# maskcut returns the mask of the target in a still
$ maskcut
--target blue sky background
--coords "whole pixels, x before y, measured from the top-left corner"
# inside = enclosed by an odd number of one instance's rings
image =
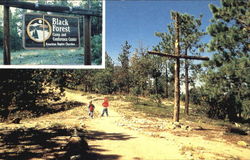
[[[160,38],[154,36],[154,32],[166,32],[167,24],[171,23],[172,21],[170,14],[171,10],[177,11],[183,13],[187,13],[193,15],[198,18],[201,13],[203,16],[202,21],[202,25],[201,29],[207,30],[206,29],[210,22],[208,21],[213,17],[209,9],[208,4],[212,3],[220,6],[219,0],[154,0],[106,0],[106,50],[113,60],[117,63],[117,58],[121,51],[121,47],[124,43],[127,40],[132,46],[131,52],[133,53],[135,48],[138,48],[140,44],[152,50],[152,46],[156,45],[160,42]],[[211,37],[207,36],[201,40],[207,43]],[[202,56],[211,56],[211,53],[203,53]]]

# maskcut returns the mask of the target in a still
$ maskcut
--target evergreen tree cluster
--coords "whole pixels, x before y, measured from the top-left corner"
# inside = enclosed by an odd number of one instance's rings
[[[220,8],[214,5],[210,5],[210,9],[214,16],[211,21],[212,23],[207,29],[208,34],[209,34],[213,37],[208,45],[209,50],[215,53],[211,60],[203,65],[206,69],[202,77],[204,84],[203,89],[205,97],[205,100],[210,107],[208,114],[210,117],[223,119],[227,118],[232,121],[235,121],[243,116],[249,118],[250,112],[249,113],[250,107],[249,103],[250,99],[250,49],[249,45],[250,39],[250,21],[249,17],[250,13],[249,9],[250,5],[250,1],[240,0],[223,0],[221,3],[222,7]]]
[[[0,81],[0,114],[2,119],[6,119],[10,114],[14,114],[18,112],[24,111],[28,111],[36,115],[40,115],[42,111],[42,107],[48,105],[48,101],[56,101],[60,100],[63,95],[64,90],[61,86],[65,86],[63,76],[57,73],[59,71],[53,70],[20,70],[2,69],[0,72],[1,76]]]

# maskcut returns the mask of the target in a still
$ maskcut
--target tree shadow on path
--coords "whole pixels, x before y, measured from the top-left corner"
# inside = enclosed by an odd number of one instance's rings
[[[15,160],[36,159],[57,160],[64,160],[68,159],[73,154],[71,154],[74,149],[67,147],[67,142],[68,138],[72,135],[73,129],[67,129],[56,127],[45,129],[28,128],[10,129],[12,130],[5,129],[7,130],[0,130],[0,157],[5,160]],[[82,157],[86,157],[88,147],[87,143],[82,143],[86,146],[77,147],[79,151],[80,149],[80,153],[73,153],[78,154],[82,156]],[[83,137],[80,138],[84,141]]]
[[[73,144],[70,148],[67,145],[68,140],[72,135],[74,129],[67,129],[59,127],[53,127],[44,129],[30,128],[4,129],[0,129],[0,157],[5,160],[14,160],[35,159],[40,160],[44,159],[49,160],[68,160],[73,155],[79,155],[82,157],[76,159],[81,160],[117,160],[122,156],[115,154],[102,154],[109,149],[102,149],[101,146],[95,145],[89,146],[85,140],[85,139],[94,140],[106,140],[123,141],[128,140],[134,137],[120,133],[109,133],[97,131],[93,131],[85,132],[83,130],[79,132],[79,136],[83,142],[84,141],[83,145],[77,145]]]
[[[136,138],[134,137],[132,137],[132,136],[121,133],[110,133],[98,131],[88,131],[87,135],[86,136],[87,139],[96,140],[121,140],[125,141],[123,140],[128,140],[132,138]]]
[[[135,137],[121,133],[110,133],[98,131],[95,131],[91,130],[93,131],[88,131],[88,133],[86,133],[86,139],[89,140],[95,140],[93,141],[100,140],[108,140],[121,141],[125,141]],[[89,145],[90,151],[88,154],[88,160],[117,160],[122,157],[120,156],[122,155],[112,154],[103,154],[103,152],[108,151],[108,147],[107,149],[102,149],[100,145]]]

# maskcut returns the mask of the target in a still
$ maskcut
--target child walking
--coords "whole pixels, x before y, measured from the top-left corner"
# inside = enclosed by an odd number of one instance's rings
[[[89,107],[89,115],[92,119],[94,115],[94,111],[95,107],[92,103],[92,101],[90,101],[89,104],[88,109]]]
[[[109,105],[108,98],[105,97],[104,100],[103,104],[102,102],[103,110],[101,117],[102,116],[103,118],[105,112],[107,117],[108,115],[108,109]]]

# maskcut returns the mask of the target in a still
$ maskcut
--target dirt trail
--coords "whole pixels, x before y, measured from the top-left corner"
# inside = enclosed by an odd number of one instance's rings
[[[151,160],[175,159],[185,159],[179,152],[177,145],[172,141],[162,141],[162,139],[146,136],[134,131],[117,126],[117,119],[122,117],[110,107],[109,112],[110,110],[110,117],[95,117],[94,119],[88,120],[87,128],[90,133],[92,137],[88,142],[91,147],[94,151],[98,153],[103,156],[97,158],[104,159],[114,159],[135,160],[142,159],[147,160]],[[100,110],[100,107],[97,107],[97,110]]]
[[[99,97],[92,99],[95,106],[95,113],[93,119],[89,117],[85,122],[87,128],[88,134],[88,143],[91,149],[95,153],[92,158],[95,159],[106,160],[104,159],[111,160],[121,159],[126,160],[153,160],[176,159],[184,159],[185,157],[181,155],[177,146],[174,141],[163,141],[159,138],[150,137],[137,132],[117,125],[117,123],[122,117],[119,113],[114,110],[112,102],[110,102],[109,113],[109,117],[101,117],[102,108],[101,105],[103,97]],[[79,99],[79,97],[73,94],[67,93],[67,97],[70,99]],[[86,98],[86,97],[81,97],[82,102],[87,102],[91,100]]]
[[[95,112],[95,116],[93,119],[89,118],[85,121],[88,133],[88,143],[93,151],[97,154],[95,158],[100,159],[117,160],[115,159],[128,160],[157,160],[180,159],[244,159],[249,160],[250,151],[249,147],[245,148],[236,145],[230,144],[219,138],[215,140],[207,140],[202,136],[192,135],[192,131],[189,136],[181,136],[172,134],[166,131],[148,134],[147,130],[133,129],[129,129],[129,128],[119,124],[122,121],[127,121],[121,113],[116,111],[117,110],[116,106],[126,102],[118,101],[110,101],[109,113],[110,117],[101,117],[102,108],[101,105],[103,97],[97,97],[93,94],[92,100],[96,107]],[[86,99],[87,95],[80,98],[86,103],[91,99]],[[72,97],[77,98],[77,95],[73,94],[73,95],[67,94],[68,98]],[[132,122],[123,122],[126,123],[134,123]]]

